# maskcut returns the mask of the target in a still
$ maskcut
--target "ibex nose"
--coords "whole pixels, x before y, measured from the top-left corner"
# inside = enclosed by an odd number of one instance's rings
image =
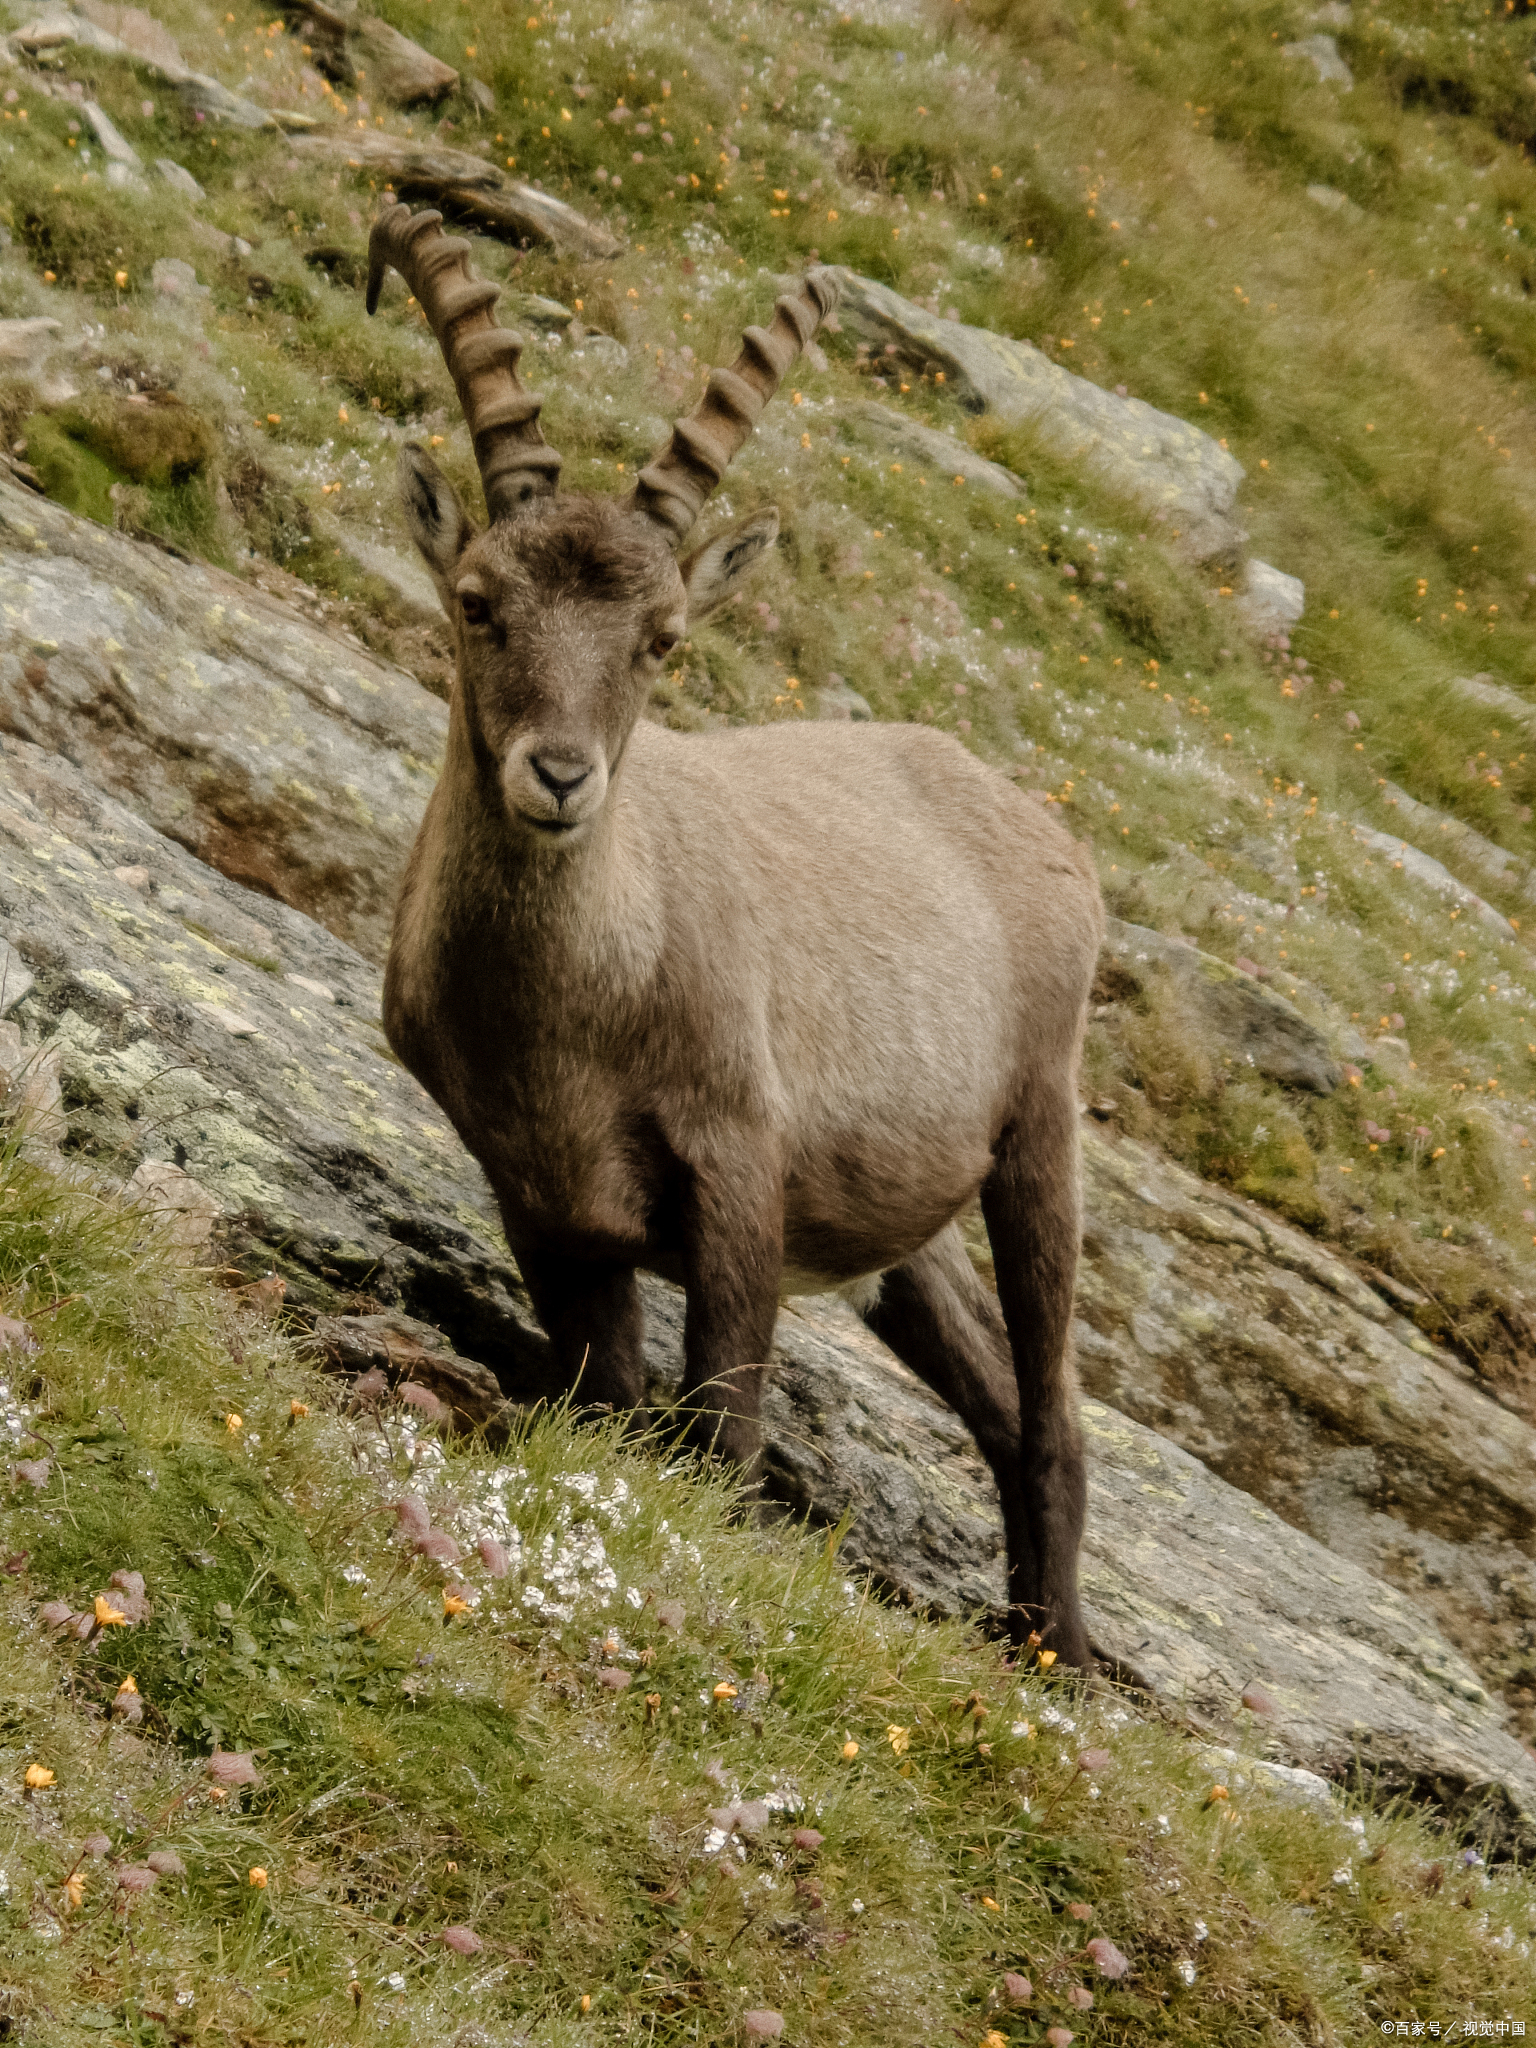
[[[568,759],[542,759],[535,755],[531,760],[531,765],[542,784],[562,803],[587,779],[591,772],[590,766]]]

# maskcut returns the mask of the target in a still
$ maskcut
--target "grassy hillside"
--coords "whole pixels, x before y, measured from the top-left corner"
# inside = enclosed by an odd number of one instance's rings
[[[1159,1724],[945,1627],[882,1606],[842,1573],[833,1540],[744,1528],[722,1483],[542,1414],[511,1445],[443,1444],[415,1409],[348,1406],[257,1308],[178,1264],[138,1212],[0,1155],[0,1412],[15,1461],[0,1499],[0,2027],[30,2048],[94,2042],[399,2043],[736,2043],[753,2039],[747,2013],[775,2012],[799,2048],[861,2043],[1345,2042],[1384,2018],[1522,2017],[1530,1982],[1536,1884],[1396,1812],[1287,1803]]]

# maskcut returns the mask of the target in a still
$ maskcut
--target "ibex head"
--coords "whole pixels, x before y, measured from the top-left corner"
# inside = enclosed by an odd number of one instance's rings
[[[824,269],[809,272],[799,293],[779,298],[771,327],[748,329],[736,365],[711,372],[705,395],[623,499],[559,492],[560,456],[544,442],[537,420],[541,402],[518,383],[521,337],[496,325],[491,310],[499,289],[472,275],[468,242],[442,234],[440,214],[388,208],[372,229],[367,304],[372,313],[388,266],[400,270],[434,330],[458,393],[482,480],[490,524],[477,532],[448,480],[422,448],[409,443],[399,464],[407,518],[457,633],[459,704],[483,770],[498,781],[509,822],[532,840],[563,847],[579,842],[601,812],[612,773],[658,672],[689,623],[718,606],[777,536],[777,512],[759,511],[680,559],[678,553],[701,509],[798,352],[836,301],[836,283]]]

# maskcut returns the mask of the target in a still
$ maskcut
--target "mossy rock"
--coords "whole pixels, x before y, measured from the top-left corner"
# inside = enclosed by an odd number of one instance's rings
[[[65,406],[52,416],[68,436],[112,466],[125,479],[151,485],[182,483],[210,467],[218,450],[213,428],[201,414],[170,395],[141,402],[111,399],[94,399]]]
[[[115,522],[111,493],[113,485],[123,480],[120,472],[68,434],[55,416],[40,412],[26,419],[23,428],[27,459],[37,473],[48,496],[78,514],[110,527]]]

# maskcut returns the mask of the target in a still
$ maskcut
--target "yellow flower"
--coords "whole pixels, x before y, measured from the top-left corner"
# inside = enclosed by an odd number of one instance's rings
[[[338,421],[344,424],[349,422],[349,415],[347,406],[343,405],[338,408]]]
[[[244,1426],[243,1419],[238,1413],[231,1411],[225,1415],[225,1425],[228,1432],[232,1435],[237,1434]]]
[[[1040,1669],[1046,1670],[1052,1667],[1057,1660],[1057,1653],[1050,1650],[1041,1650],[1038,1655],[1038,1665]]]
[[[843,1746],[841,1753],[845,1760],[851,1761],[858,1755],[860,1746],[857,1741],[850,1738]]]
[[[988,2031],[982,2038],[979,2048],[1008,2048],[1008,2044],[1005,2036],[997,2030],[993,2029]]]
[[[260,1866],[252,1866],[249,1871],[248,1878],[248,1883],[251,1888],[263,1890],[268,1888],[268,1874],[265,1868]]]
[[[77,1908],[83,1903],[85,1884],[83,1873],[73,1872],[65,1879],[64,1890],[68,1907]]]
[[[121,269],[114,273],[114,280],[116,287],[120,290],[126,288],[128,281],[128,272]]]
[[[900,1756],[905,1754],[910,1745],[911,1728],[888,1723],[886,1730],[886,1737],[895,1755]]]
[[[35,1763],[28,1766],[24,1781],[27,1788],[31,1790],[44,1789],[55,1784],[55,1773],[47,1767]]]
[[[713,1697],[717,1702],[737,1698],[739,1689],[733,1684],[726,1682],[722,1682],[713,1688]]]
[[[137,1694],[138,1690],[135,1678],[131,1674],[122,1680],[118,1689],[120,1693]]]
[[[293,1418],[303,1418],[308,1416],[310,1412],[309,1405],[296,1399],[292,1399],[290,1405],[290,1413]]]
[[[444,1615],[449,1618],[469,1610],[469,1601],[449,1589],[445,1589],[442,1596]]]
[[[104,1595],[97,1595],[94,1602],[94,1617],[98,1626],[104,1627],[125,1625],[127,1618],[124,1612],[113,1607]]]
[[[996,1913],[1001,1911],[1000,1907],[994,1899],[987,1895],[983,1895],[981,1899],[981,1903],[983,1907]]]

